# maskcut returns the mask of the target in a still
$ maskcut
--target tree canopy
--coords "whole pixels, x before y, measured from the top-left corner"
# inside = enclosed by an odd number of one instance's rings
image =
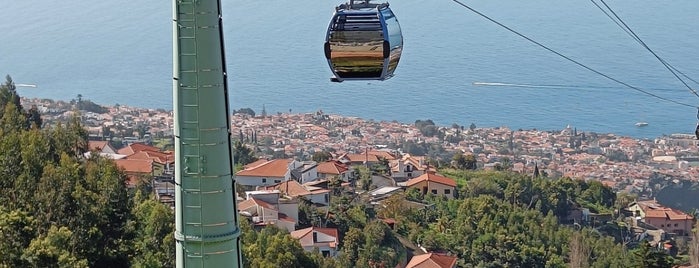
[[[7,82],[0,87],[0,106],[4,112],[0,114],[0,195],[0,232],[3,236],[0,247],[5,253],[0,259],[0,267],[171,267],[174,257],[173,225],[172,211],[164,205],[149,198],[133,198],[134,191],[126,188],[126,176],[112,160],[93,154],[89,158],[83,154],[88,151],[87,133],[76,116],[68,122],[41,129],[41,118],[37,111],[27,112],[22,109],[12,81],[8,75]]]

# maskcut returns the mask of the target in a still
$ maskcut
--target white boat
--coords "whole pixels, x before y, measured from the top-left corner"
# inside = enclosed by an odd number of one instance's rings
[[[638,127],[644,127],[648,125],[648,123],[646,122],[637,122],[635,125]]]

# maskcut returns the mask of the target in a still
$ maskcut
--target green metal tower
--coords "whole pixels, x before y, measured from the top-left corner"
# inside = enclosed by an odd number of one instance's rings
[[[232,155],[230,140],[230,120],[221,15],[221,0],[173,0],[173,81],[175,152],[176,156],[175,187],[175,204],[176,224],[175,228],[176,250],[176,267],[242,267],[239,237],[240,231],[237,222]]]

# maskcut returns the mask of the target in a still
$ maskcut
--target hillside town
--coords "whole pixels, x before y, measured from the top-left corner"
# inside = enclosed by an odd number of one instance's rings
[[[381,149],[401,151],[401,144],[435,144],[441,146],[444,158],[450,158],[456,153],[474,156],[480,168],[492,169],[500,165],[519,173],[532,173],[535,167],[552,177],[569,177],[587,180],[597,180],[619,191],[639,191],[646,187],[649,178],[657,177],[672,180],[699,180],[699,152],[695,135],[683,134],[673,134],[652,139],[639,139],[611,134],[601,134],[583,131],[567,125],[561,131],[513,130],[506,127],[484,128],[458,126],[438,127],[438,131],[445,137],[440,139],[439,135],[425,136],[414,124],[397,122],[365,120],[360,118],[325,114],[320,111],[315,113],[297,114],[280,113],[261,116],[239,113],[231,116],[233,138],[255,140],[260,150],[259,158],[272,158],[276,155],[287,156],[300,160],[309,160],[314,152],[327,151],[339,156],[346,153],[361,153],[367,150]],[[150,142],[154,138],[171,138],[173,125],[172,112],[161,109],[148,109],[123,106],[111,106],[106,113],[81,112],[82,119],[91,136],[98,140],[104,137],[122,144],[138,141]],[[24,99],[27,106],[37,105],[45,122],[56,122],[69,119],[75,112],[65,103],[34,99]]]
[[[338,180],[345,190],[363,193],[371,204],[379,205],[394,193],[414,189],[419,193],[452,198],[458,196],[457,180],[437,173],[439,165],[450,166],[457,155],[468,156],[475,160],[477,169],[507,170],[524,174],[544,174],[551,178],[564,177],[588,181],[599,181],[617,191],[642,194],[652,178],[697,181],[699,177],[699,154],[694,135],[674,134],[653,139],[640,139],[588,132],[567,125],[560,131],[513,130],[506,127],[482,128],[475,126],[433,126],[396,122],[365,120],[360,118],[326,114],[319,111],[314,113],[297,114],[283,113],[257,115],[239,112],[231,116],[232,139],[247,143],[259,159],[241,167],[236,173],[238,188],[238,212],[257,227],[272,225],[287,230],[308,251],[318,250],[325,256],[336,256],[340,243],[337,229],[318,226],[299,228],[299,202],[308,202],[321,211],[327,212],[331,203],[333,182]],[[172,149],[155,146],[155,140],[172,141],[173,115],[171,111],[120,106],[108,107],[106,114],[74,110],[70,104],[36,99],[23,99],[23,106],[38,108],[46,125],[64,121],[78,115],[89,132],[91,153],[97,152],[114,159],[129,177],[127,185],[135,188],[144,177],[152,178],[152,187],[161,202],[174,206],[174,181],[172,176],[175,162]],[[695,216],[650,200],[631,202],[625,209],[637,233],[636,238],[652,240],[660,249],[668,237],[685,237],[691,232]],[[414,255],[405,267],[454,267],[457,258],[431,251]],[[373,174],[370,179],[371,188],[362,189],[357,168],[384,164],[387,168],[386,174]],[[605,217],[582,207],[576,215],[571,215],[572,222],[580,223]],[[322,161],[312,161],[313,156],[326,151],[331,157]],[[384,219],[388,225],[392,219]]]

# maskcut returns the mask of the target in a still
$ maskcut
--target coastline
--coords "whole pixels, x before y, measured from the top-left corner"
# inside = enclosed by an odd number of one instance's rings
[[[272,152],[283,152],[287,156],[301,159],[310,158],[313,152],[323,150],[338,153],[358,153],[370,148],[386,148],[423,153],[429,157],[440,158],[448,163],[453,153],[471,154],[475,156],[481,168],[489,170],[505,163],[512,172],[529,173],[536,167],[553,177],[563,176],[587,180],[598,180],[620,191],[638,192],[646,189],[649,180],[660,178],[666,180],[677,179],[699,181],[699,153],[696,139],[691,134],[675,134],[652,138],[636,138],[608,133],[589,132],[569,126],[559,130],[511,129],[507,127],[435,126],[437,135],[425,136],[415,124],[395,121],[379,121],[357,117],[329,114],[318,111],[314,113],[276,113],[265,116],[253,116],[239,113],[231,116],[231,131],[233,138],[254,140],[262,153],[260,157],[273,157]],[[171,137],[173,124],[172,111],[161,109],[150,109],[121,105],[108,107],[108,112],[103,114],[88,112],[81,113],[85,126],[93,137],[104,136],[106,130],[113,137],[134,137],[148,133],[155,138]],[[23,99],[23,106],[37,105],[42,113],[45,122],[64,120],[73,114],[69,103],[60,102],[63,108],[52,107],[49,100]],[[430,149],[430,145],[438,145],[439,150]]]

